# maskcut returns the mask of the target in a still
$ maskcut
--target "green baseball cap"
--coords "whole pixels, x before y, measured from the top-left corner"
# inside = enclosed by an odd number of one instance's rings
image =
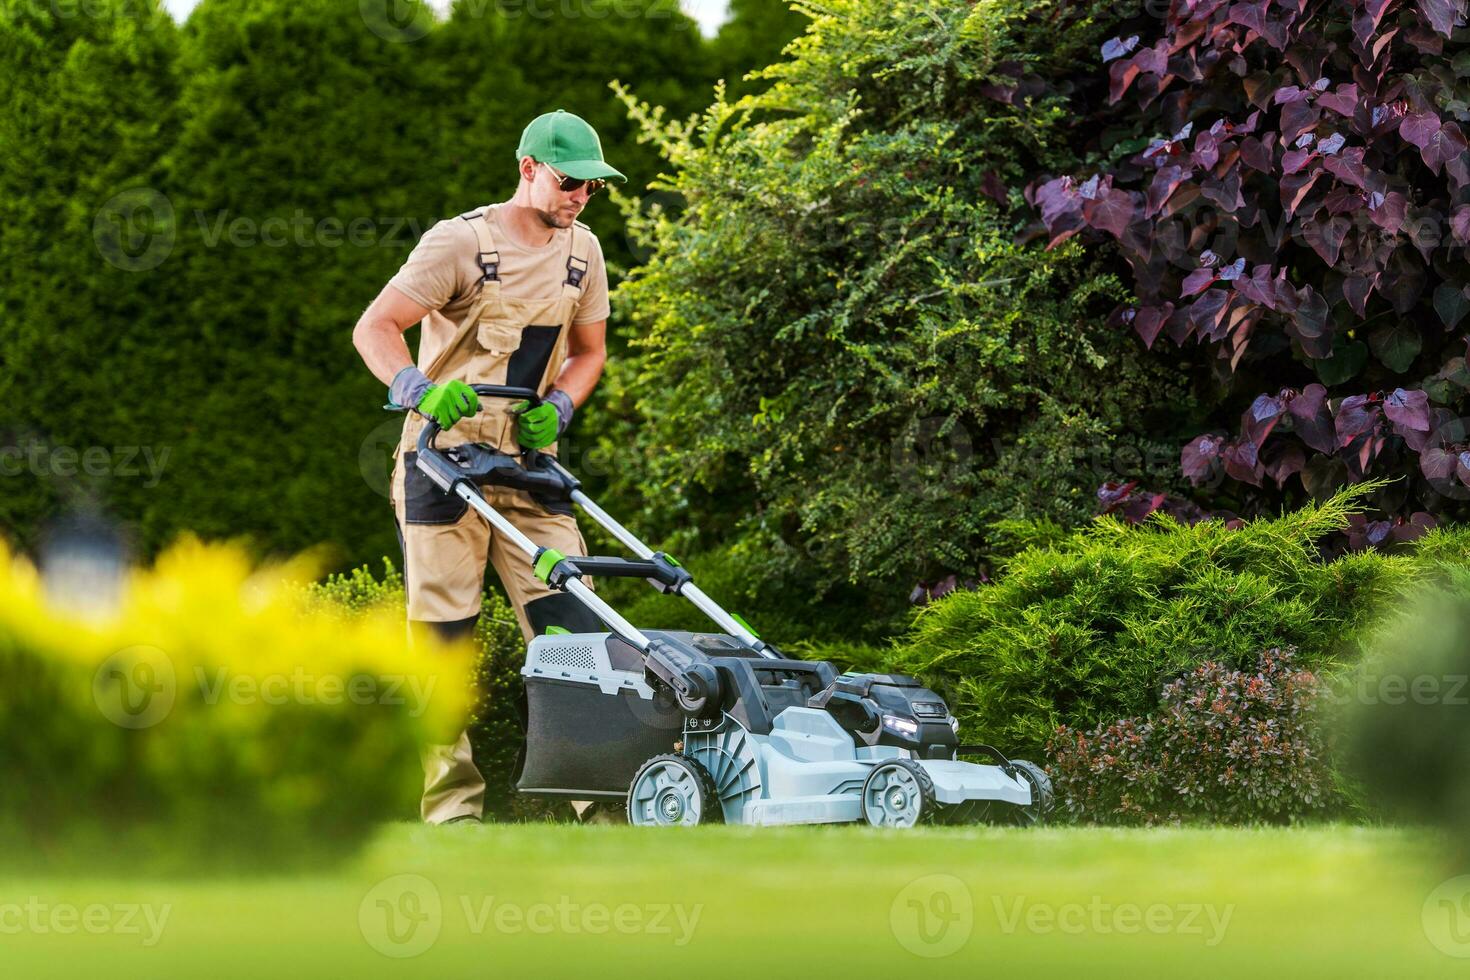
[[[567,176],[587,180],[610,177],[625,182],[627,177],[604,162],[599,136],[588,123],[574,114],[560,109],[536,117],[524,130],[516,154],[517,160],[529,156],[539,162],[551,165]]]

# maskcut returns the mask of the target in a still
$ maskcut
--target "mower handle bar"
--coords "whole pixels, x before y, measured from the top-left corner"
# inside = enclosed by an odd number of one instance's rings
[[[615,633],[643,652],[648,648],[648,638],[628,622],[578,579],[573,578],[565,584],[565,589],[610,625]],[[755,646],[764,657],[775,658],[777,654],[691,581],[680,588],[680,593],[725,630]],[[479,492],[461,483],[451,491],[463,499],[495,528],[507,537],[534,561],[540,549],[491,507]],[[644,560],[653,558],[653,551],[634,534],[600,507],[578,488],[571,493],[571,499],[623,544]],[[534,389],[513,386],[476,384],[470,388],[483,397],[526,400],[532,408],[543,401]],[[433,441],[443,429],[431,418],[426,418],[426,423],[416,445],[421,458],[429,449],[437,451]]]
[[[537,391],[531,388],[501,385],[476,384],[469,386],[476,394],[487,398],[518,399],[528,401],[528,408],[533,408],[540,404],[542,398]],[[419,437],[417,448],[420,454],[429,448],[434,448],[434,440],[442,430],[435,419],[425,416],[426,424]]]

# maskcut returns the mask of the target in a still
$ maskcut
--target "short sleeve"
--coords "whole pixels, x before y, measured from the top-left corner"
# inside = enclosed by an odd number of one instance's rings
[[[610,308],[606,267],[600,244],[595,235],[589,234],[590,243],[588,261],[588,272],[584,281],[582,293],[573,320],[573,324],[584,324],[608,319],[610,312]]]
[[[437,222],[424,234],[400,269],[389,283],[411,299],[432,310],[441,309],[467,290],[469,283],[464,281],[465,256],[474,251],[474,232],[467,222],[457,218]]]

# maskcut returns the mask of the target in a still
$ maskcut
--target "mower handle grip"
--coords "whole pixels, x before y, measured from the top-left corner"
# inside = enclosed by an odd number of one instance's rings
[[[540,404],[541,398],[538,392],[531,388],[501,385],[476,384],[469,386],[478,395],[489,398],[520,399],[528,402],[528,408],[533,408]],[[418,438],[417,451],[422,454],[425,450],[434,448],[434,440],[442,430],[434,419],[425,416],[426,423]]]

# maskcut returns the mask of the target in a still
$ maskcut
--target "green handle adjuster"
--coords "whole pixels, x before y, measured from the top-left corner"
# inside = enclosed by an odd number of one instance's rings
[[[548,581],[549,576],[556,565],[565,559],[565,555],[556,549],[546,548],[534,562],[534,575],[544,583]]]

